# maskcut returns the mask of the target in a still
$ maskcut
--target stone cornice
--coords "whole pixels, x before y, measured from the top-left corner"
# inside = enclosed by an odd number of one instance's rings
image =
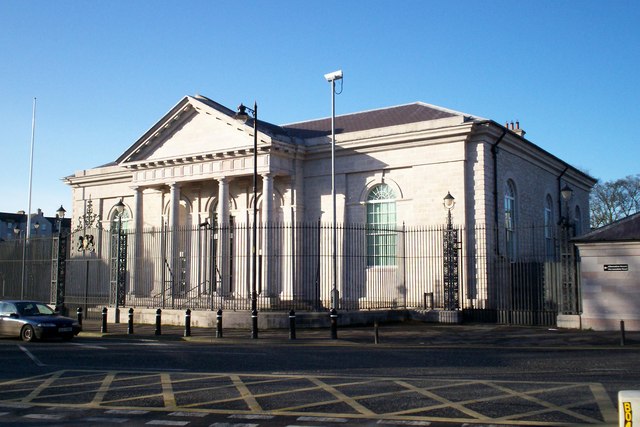
[[[118,165],[108,165],[96,168],[78,171],[73,175],[62,178],[63,182],[68,185],[75,186],[81,186],[98,184],[103,183],[123,183],[130,182],[132,178],[132,172]]]
[[[366,138],[358,139],[350,137],[348,138],[342,138],[340,134],[336,136],[336,155],[338,156],[341,151],[356,151],[360,153],[369,153],[387,150],[391,148],[395,150],[400,149],[462,141],[466,139],[471,131],[471,122],[445,128],[439,128],[412,130],[405,128],[405,132],[400,133],[373,135]],[[309,157],[321,157],[327,155],[331,149],[330,138],[323,144],[316,144],[311,146],[307,146],[307,152]]]
[[[234,149],[212,153],[193,154],[182,157],[174,158],[149,160],[136,162],[124,163],[121,166],[131,170],[152,169],[161,167],[201,163],[216,160],[240,158],[244,158],[249,154],[253,154],[254,150],[253,145],[249,146],[238,147]],[[301,147],[278,141],[272,141],[268,144],[261,140],[258,145],[258,155],[265,153],[281,156],[294,158],[301,150]]]
[[[500,144],[499,150],[503,150],[524,160],[556,175],[564,174],[565,179],[570,179],[573,184],[579,186],[587,192],[597,181],[585,173],[572,166],[533,143],[509,130]],[[474,126],[473,140],[478,141],[486,140],[485,142],[492,144],[500,137],[503,128],[495,122],[488,122]]]
[[[175,160],[148,162],[143,164],[127,165],[132,174],[132,185],[149,186],[162,184],[168,181],[186,182],[210,179],[215,179],[221,176],[231,177],[246,176],[253,174],[253,164],[254,152],[253,147],[243,147],[236,150],[199,156],[191,156]],[[270,173],[276,175],[292,175],[295,169],[294,162],[298,151],[295,146],[276,142],[269,145],[258,146],[258,174]]]

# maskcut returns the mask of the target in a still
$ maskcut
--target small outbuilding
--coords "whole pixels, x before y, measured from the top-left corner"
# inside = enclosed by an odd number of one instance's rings
[[[625,330],[640,331],[640,212],[628,217],[588,233],[575,240],[580,254],[580,270],[583,310],[580,320],[581,329],[614,330],[620,328],[620,322],[624,320]]]

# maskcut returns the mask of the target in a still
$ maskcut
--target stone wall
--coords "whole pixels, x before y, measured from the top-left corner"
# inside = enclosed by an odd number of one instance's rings
[[[580,272],[582,291],[583,312],[581,318],[581,325],[583,329],[606,330],[618,330],[620,326],[620,321],[624,321],[626,330],[640,330],[640,277],[638,273],[640,269],[640,242],[612,243],[586,243],[578,244],[581,259]]]

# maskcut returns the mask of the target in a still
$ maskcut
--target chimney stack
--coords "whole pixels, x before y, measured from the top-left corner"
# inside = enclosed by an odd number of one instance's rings
[[[520,127],[519,121],[515,121],[515,124],[512,120],[511,122],[506,122],[505,127],[510,130],[517,134],[519,136],[523,138],[526,132],[522,129]]]

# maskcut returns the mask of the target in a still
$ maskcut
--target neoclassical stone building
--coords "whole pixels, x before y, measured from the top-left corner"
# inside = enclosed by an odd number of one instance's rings
[[[462,285],[484,275],[488,287],[492,286],[485,254],[514,259],[530,250],[518,230],[524,224],[541,224],[550,228],[569,215],[577,230],[587,227],[589,215],[588,197],[595,180],[526,139],[518,124],[501,125],[491,120],[419,102],[350,114],[336,117],[336,168],[337,222],[343,226],[352,224],[363,225],[362,245],[350,245],[340,231],[338,271],[340,296],[347,296],[357,280],[367,282],[369,271],[399,268],[395,260],[398,239],[366,231],[374,227],[430,227],[446,223],[443,197],[449,192],[455,199],[452,222],[466,230],[460,248],[467,266]],[[252,209],[257,205],[261,224],[331,223],[333,213],[331,187],[331,120],[323,119],[276,126],[258,119],[257,200],[253,193],[253,121],[242,123],[235,119],[236,112],[203,96],[186,96],[112,163],[79,171],[64,180],[73,190],[73,227],[85,213],[88,199],[106,229],[116,216],[115,206],[121,199],[125,205],[124,227],[135,232],[129,243],[130,259],[127,292],[133,295],[142,293],[155,294],[167,279],[146,273],[150,248],[140,236],[145,230],[176,230],[214,224],[220,230],[252,223]],[[188,270],[189,283],[183,286],[191,290],[207,276],[222,285],[209,290],[224,296],[246,297],[248,278],[239,262],[233,263],[235,249],[224,240],[235,238],[220,231],[214,247],[202,252],[202,243],[166,237],[165,258],[159,267]],[[261,227],[258,245],[262,261],[260,291],[263,297],[286,300],[300,295],[296,282],[304,279],[288,255],[300,255],[307,249],[296,226],[275,232]],[[434,276],[421,271],[409,281],[410,268],[403,266],[405,273],[390,272],[390,280],[403,282],[403,305],[421,305],[428,290],[419,277]],[[486,289],[471,296],[475,307],[485,307],[492,291]],[[215,273],[200,273],[203,253],[214,257]],[[359,283],[357,299],[373,298],[376,292]],[[331,280],[319,280],[321,300],[327,299]],[[567,185],[573,190],[573,197],[565,205],[559,193]],[[347,255],[359,252],[364,259],[353,263]],[[188,258],[187,265],[178,265],[177,258]],[[330,243],[324,241],[319,244],[330,250]],[[477,262],[480,253],[485,261]]]

